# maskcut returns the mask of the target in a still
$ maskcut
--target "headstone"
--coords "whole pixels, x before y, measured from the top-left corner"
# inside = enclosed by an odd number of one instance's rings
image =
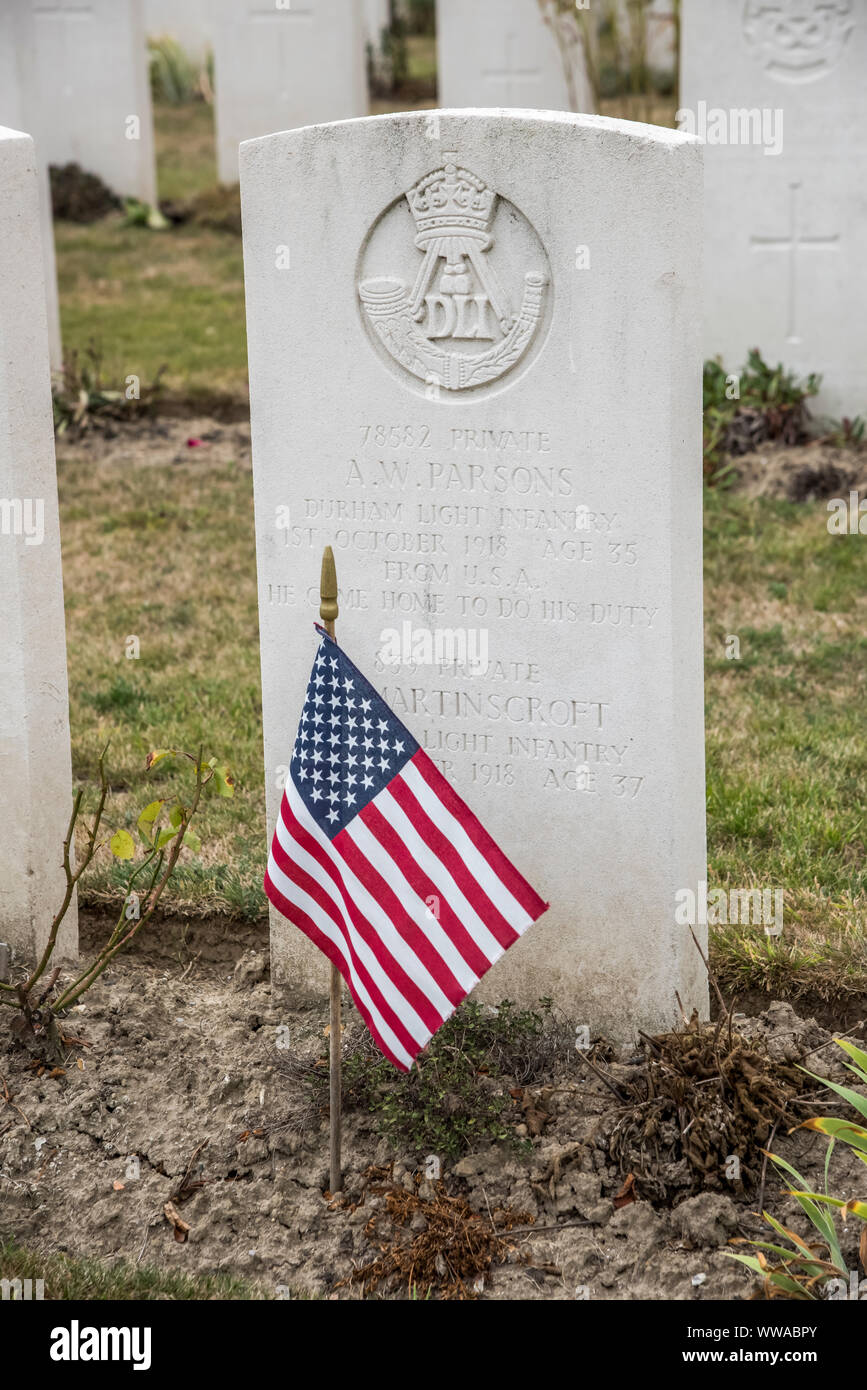
[[[867,259],[864,230],[867,151],[864,92],[867,67],[867,5],[861,0],[831,0],[823,6],[804,0],[746,0],[684,0],[680,122],[705,139],[705,355],[720,355],[731,370],[740,369],[750,348],[758,347],[771,365],[781,362],[799,373],[822,372],[824,380],[816,408],[838,417],[867,413],[867,316],[857,307],[867,302]]]
[[[365,42],[373,47],[374,54],[380,50],[383,31],[389,27],[390,14],[389,0],[364,0],[363,7],[365,38]]]
[[[5,0],[0,12],[0,123],[12,129],[27,129],[31,123],[25,100],[28,55],[33,54],[34,28],[30,0]],[[63,366],[51,198],[47,162],[39,158],[39,181],[41,236],[45,265],[46,304],[51,368],[57,371]]]
[[[437,0],[438,101],[442,107],[504,107],[532,109],[591,111],[593,103],[577,24],[571,13],[557,18],[564,44],[559,45],[551,22],[547,23],[538,0]],[[549,19],[557,12],[551,6]]]
[[[241,159],[269,830],[275,822],[315,644],[320,557],[325,544],[335,549],[341,606],[336,635],[519,868],[553,906],[486,979],[484,996],[532,1003],[549,994],[578,1021],[619,1036],[679,1019],[675,989],[688,1009],[706,1005],[704,969],[686,928],[675,924],[676,893],[705,881],[701,576],[700,147],[679,132],[591,117],[539,113],[442,111],[409,113],[274,135],[242,146]],[[271,927],[274,978],[307,989],[324,987],[321,961],[302,935],[278,918]]]
[[[390,7],[389,0],[364,0],[363,9],[363,17],[365,56],[365,64],[369,82],[369,96],[376,96],[389,89],[392,84],[392,77],[390,55],[384,51],[383,39],[390,24]]]
[[[150,38],[169,36],[175,39],[190,57],[202,59],[213,44],[213,0],[144,0],[144,22],[146,34]]]
[[[101,178],[114,192],[154,204],[157,197],[152,115],[147,52],[139,0],[30,0],[35,29],[30,76],[25,94],[26,112],[42,157],[55,166],[75,162]]]
[[[675,0],[651,0],[646,12],[646,21],[647,64],[652,74],[675,75],[677,66],[676,39],[676,9]]]
[[[217,0],[215,7],[215,111],[219,181],[229,184],[238,182],[238,148],[241,141],[288,128],[361,116],[368,112],[362,17],[356,0],[292,0],[291,5],[276,5],[274,0]]]
[[[0,127],[0,507],[0,737],[0,785],[3,789],[3,814],[0,820],[0,927],[4,939],[24,954],[42,949],[64,892],[63,843],[72,806],[70,746],[63,595],[39,201],[40,174],[31,137]],[[59,954],[72,957],[77,948],[77,922],[74,901],[60,932]]]

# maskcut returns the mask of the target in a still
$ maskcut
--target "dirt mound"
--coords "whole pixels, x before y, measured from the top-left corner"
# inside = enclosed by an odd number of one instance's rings
[[[777,498],[796,502],[827,499],[833,497],[848,498],[849,490],[857,490],[862,497],[867,495],[867,449],[835,446],[825,442],[816,441],[803,445],[766,444],[731,461],[735,470],[737,490],[749,496]]]
[[[122,207],[121,199],[96,175],[88,172],[75,162],[61,166],[49,165],[51,197],[54,218],[82,224],[92,223]]]
[[[161,402],[159,415],[128,420],[107,419],[96,433],[63,435],[57,445],[59,468],[66,462],[86,462],[93,467],[121,464],[131,468],[157,469],[180,463],[201,462],[214,467],[233,463],[246,470],[251,468],[251,453],[249,415],[239,408],[240,423],[216,420],[210,416],[192,415],[173,417],[165,413],[165,403]]]

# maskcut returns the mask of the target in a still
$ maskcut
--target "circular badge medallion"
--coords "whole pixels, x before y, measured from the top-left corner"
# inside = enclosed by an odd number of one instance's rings
[[[482,391],[521,366],[527,367],[540,346],[550,317],[551,279],[547,256],[538,235],[520,210],[459,163],[457,156],[446,155],[444,165],[430,172],[386,209],[373,226],[359,257],[358,290],[360,307],[369,336],[381,358],[407,382],[423,383],[426,394],[457,398]]]

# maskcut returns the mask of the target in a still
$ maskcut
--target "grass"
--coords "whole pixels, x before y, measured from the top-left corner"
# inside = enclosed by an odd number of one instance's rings
[[[158,170],[158,191],[161,199],[181,201],[212,187],[217,181],[214,118],[213,107],[204,101],[195,101],[187,104],[173,105],[160,102],[154,102],[154,131]]]
[[[762,988],[795,995],[808,988],[828,996],[863,991],[867,982],[867,752],[862,713],[867,704],[867,548],[855,537],[827,535],[825,507],[746,499],[708,490],[705,517],[706,686],[709,876],[718,887],[774,886],[784,889],[784,935],[769,939],[748,928],[718,929],[714,943],[718,969],[729,988]],[[725,651],[733,636],[740,642],[740,659],[728,659]]]
[[[261,1300],[270,1296],[260,1287],[229,1275],[190,1275],[120,1262],[109,1264],[93,1258],[73,1256],[61,1253],[41,1254],[10,1241],[0,1245],[0,1279],[44,1280],[44,1296],[45,1300],[134,1301],[173,1300]]]
[[[106,384],[121,390],[129,373],[148,383],[165,363],[167,390],[206,405],[215,398],[247,399],[247,373],[241,237],[190,222],[159,232],[124,225],[123,214],[115,214],[87,227],[58,221],[55,227],[63,339],[67,349],[98,343],[101,347]],[[202,101],[183,106],[154,104],[159,197],[180,202],[215,185],[216,175],[212,108]]]
[[[150,383],[161,366],[166,365],[165,383],[170,391],[204,403],[224,395],[244,400],[247,393],[246,348],[241,240],[232,234],[188,223],[160,232],[123,225],[123,214],[114,214],[91,226],[56,223],[56,239],[63,339],[67,349],[96,341],[101,347],[105,384],[123,391],[126,377],[133,374]]]
[[[231,764],[236,781],[236,797],[220,806],[211,798],[203,812],[201,857],[185,850],[174,887],[174,905],[193,911],[208,908],[255,917],[264,910],[261,854],[265,836],[257,610],[251,474],[233,463],[219,469],[199,461],[200,453],[171,468],[104,466],[95,471],[88,462],[64,462],[60,443],[59,484],[62,508],[74,777],[93,784],[100,750],[110,742],[107,763],[112,789],[107,825],[131,829],[142,806],[162,793],[161,765],[145,775],[146,753],[159,746],[179,746],[195,753],[200,745]],[[97,871],[83,897],[98,901],[120,887],[122,868],[105,862]],[[128,636],[139,637],[139,659],[126,657]]]
[[[408,35],[407,43],[408,75],[410,79],[420,81],[433,81],[436,76],[436,40],[434,36],[424,35]]]

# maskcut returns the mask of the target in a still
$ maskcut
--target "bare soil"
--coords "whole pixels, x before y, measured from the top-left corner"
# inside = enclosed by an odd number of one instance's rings
[[[60,436],[56,442],[57,461],[84,462],[92,464],[119,464],[129,467],[163,468],[198,458],[215,465],[234,463],[249,470],[252,465],[248,406],[239,401],[233,408],[226,406],[225,419],[209,415],[171,414],[162,409],[159,416],[142,415],[127,421],[95,417],[91,426],[82,432],[69,432]]]
[[[849,490],[855,490],[862,496],[867,495],[867,447],[838,447],[823,441],[815,441],[802,445],[790,446],[771,442],[750,453],[730,460],[737,474],[736,490],[752,497],[768,497],[797,502],[838,498],[848,499]]]
[[[80,435],[65,434],[57,442],[58,459],[83,459],[91,463],[120,463],[130,466],[162,467],[188,461],[196,454],[213,465],[233,462],[248,470],[251,466],[249,407],[245,401],[223,400],[211,414],[189,414],[189,407],[169,399],[161,403],[159,415],[142,415],[126,421],[95,418],[92,426]],[[867,446],[837,446],[821,439],[801,445],[769,443],[752,452],[729,460],[735,471],[734,488],[749,496],[808,501],[848,496],[850,489],[867,496]]]
[[[410,1241],[426,1228],[425,1203],[454,1198],[468,1203],[486,1229],[511,1217],[514,1230],[501,1229],[498,1262],[468,1296],[497,1299],[744,1299],[753,1291],[751,1275],[724,1252],[732,1237],[763,1234],[755,1209],[758,1194],[716,1178],[711,1189],[660,1203],[630,1197],[628,1177],[610,1158],[611,1139],[625,1107],[578,1057],[519,1096],[530,1128],[524,1152],[492,1143],[443,1165],[441,1188],[426,1176],[425,1155],[392,1149],[377,1131],[377,1116],[351,1111],[344,1118],[344,1194],[334,1201],[327,1191],[328,1123],[324,1109],[306,1106],[285,1067],[287,1041],[293,1056],[314,1063],[326,1055],[327,1005],[295,1009],[273,997],[268,976],[266,928],[167,919],[131,956],[121,957],[66,1021],[72,1039],[62,1075],[54,1075],[13,1044],[4,1019],[0,1019],[0,1097],[5,1083],[11,1101],[0,1101],[0,1233],[35,1250],[68,1252],[192,1273],[228,1272],[261,1285],[266,1296],[363,1297],[352,1273],[380,1257],[383,1246]],[[828,1040],[828,1031],[779,1002],[752,1019],[737,1015],[736,1026],[746,1037],[767,1038],[772,1057],[790,1063]],[[775,1147],[811,1179],[820,1182],[825,1143],[809,1135],[777,1133]],[[772,1169],[765,1180],[764,1206],[803,1231]],[[393,1225],[396,1201],[389,1188],[418,1196],[410,1229]],[[607,1073],[625,1085],[642,1059],[608,1052]],[[841,1156],[834,1175],[841,1191],[858,1181]],[[168,1202],[190,1228],[181,1242],[164,1210]],[[809,1058],[811,1068],[828,1073],[831,1046]],[[376,1297],[406,1298],[406,1288],[383,1284]],[[101,929],[100,920],[83,913],[84,939]],[[359,1026],[347,1004],[347,1039]]]

